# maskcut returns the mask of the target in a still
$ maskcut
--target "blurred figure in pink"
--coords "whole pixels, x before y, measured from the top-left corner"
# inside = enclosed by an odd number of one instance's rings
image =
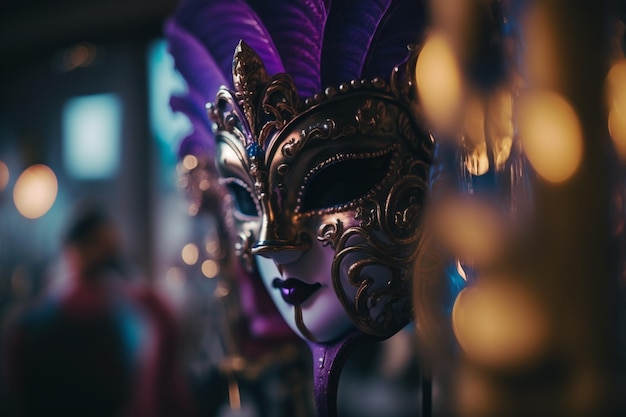
[[[69,276],[67,284],[50,290],[19,314],[8,328],[6,363],[8,383],[15,413],[19,416],[163,416],[181,416],[192,415],[184,383],[178,368],[178,334],[175,321],[168,308],[150,287],[125,281],[121,239],[113,222],[100,208],[86,207],[74,217],[63,241]]]

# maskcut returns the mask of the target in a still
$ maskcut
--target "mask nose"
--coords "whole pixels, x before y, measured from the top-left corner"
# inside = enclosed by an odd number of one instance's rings
[[[274,223],[263,222],[259,236],[259,239],[251,249],[251,254],[262,256],[266,258],[271,259],[278,264],[286,264],[297,261],[303,253],[309,249],[311,245],[310,240],[306,234],[299,232],[293,240],[288,240],[280,239],[276,232],[276,227]]]

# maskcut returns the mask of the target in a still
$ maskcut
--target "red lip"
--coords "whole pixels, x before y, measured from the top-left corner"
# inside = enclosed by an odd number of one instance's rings
[[[272,283],[272,287],[279,289],[282,297],[285,302],[289,304],[299,306],[305,301],[316,291],[321,288],[321,283],[308,284],[295,278],[290,278],[284,281],[279,278],[275,278]]]

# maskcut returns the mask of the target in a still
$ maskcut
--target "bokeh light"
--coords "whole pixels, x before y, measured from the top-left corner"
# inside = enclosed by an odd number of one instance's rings
[[[610,135],[614,142],[619,155],[622,161],[626,161],[626,59],[621,59],[612,66],[607,76],[606,84],[609,114],[608,126]]]
[[[445,37],[434,32],[427,39],[419,55],[416,66],[416,72],[417,90],[427,118],[432,123],[436,130],[447,133],[452,133],[456,125],[456,121],[460,108],[462,96],[462,84],[459,66],[452,49]]]
[[[506,162],[509,158],[512,149],[514,132],[513,119],[513,97],[510,89],[504,87],[489,97],[488,111],[486,115],[486,127],[492,148],[493,148],[495,167],[497,171],[501,171],[504,167]]]
[[[560,85],[563,79],[559,75],[565,70],[560,66],[559,55],[559,51],[556,45],[554,23],[550,21],[548,7],[546,3],[536,2],[527,9],[523,23],[525,40],[524,45],[526,58],[525,61],[525,77],[530,86],[551,86]]]
[[[465,110],[464,123],[465,166],[469,173],[476,176],[482,175],[489,170],[489,163],[485,132],[485,108],[479,96],[475,96],[469,101]]]
[[[626,161],[626,114],[622,114],[618,111],[613,110],[609,112],[608,125],[609,133],[615,145],[617,151],[622,161]]]
[[[219,282],[214,292],[214,295],[218,298],[222,298],[230,294],[230,290],[228,286],[225,282]]]
[[[555,183],[561,183],[571,178],[578,168],[582,159],[583,146],[581,125],[574,109],[563,97],[553,92],[545,91],[530,92],[520,100],[518,119],[519,136],[529,161],[537,173],[548,182]]]
[[[182,268],[176,267],[172,267],[167,270],[166,277],[167,283],[176,286],[180,286],[185,284],[185,274]]]
[[[207,253],[213,256],[215,256],[219,250],[220,249],[218,240],[212,239],[208,239],[205,246],[205,249]]]
[[[183,261],[188,265],[194,265],[198,261],[199,255],[199,251],[197,246],[193,243],[188,243],[183,247],[182,252],[182,257]]]
[[[183,159],[182,163],[183,167],[187,170],[192,170],[198,166],[198,162],[197,158],[193,155],[186,155]]]
[[[56,176],[50,168],[41,164],[29,167],[20,175],[16,181],[13,192],[13,197],[15,205],[20,214],[29,219],[35,219],[40,217],[47,213],[54,203],[56,199],[58,190],[58,184]]]
[[[216,277],[219,271],[219,267],[217,263],[213,260],[205,260],[202,264],[202,265],[201,269],[204,276],[208,278],[212,278]]]
[[[486,366],[503,367],[523,366],[538,357],[547,340],[548,333],[544,315],[532,295],[521,286],[502,281],[489,281],[465,288],[460,292],[455,301],[452,314],[453,330],[458,342],[466,354],[473,360]]]
[[[8,168],[6,164],[2,161],[0,161],[0,192],[4,190],[8,184],[10,177],[10,173]]]
[[[439,203],[432,219],[432,224],[438,239],[460,262],[466,262],[471,265],[484,265],[493,261],[504,247],[506,228],[501,215],[496,208],[481,200],[464,198],[450,198]]]

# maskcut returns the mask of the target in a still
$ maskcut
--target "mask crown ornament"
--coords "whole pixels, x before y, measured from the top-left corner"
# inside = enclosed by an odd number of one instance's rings
[[[393,70],[389,82],[379,77],[346,82],[301,101],[292,77],[284,72],[269,76],[259,55],[241,40],[235,50],[232,69],[234,92],[223,86],[217,94],[216,101],[206,106],[217,143],[217,165],[226,184],[244,184],[240,192],[251,208],[241,220],[248,223],[248,237],[253,236],[241,257],[249,260],[255,255],[272,260],[278,269],[276,274],[290,279],[274,279],[272,285],[280,290],[284,301],[293,306],[295,326],[303,336],[312,341],[326,341],[338,337],[340,333],[316,335],[303,312],[325,285],[308,281],[300,288],[290,286],[298,264],[323,270],[318,274],[332,275],[332,287],[351,323],[364,333],[381,338],[389,337],[412,320],[410,281],[415,248],[418,240],[421,205],[425,197],[433,145],[427,133],[420,129],[412,69],[416,63],[417,50],[411,48],[408,60]],[[306,258],[330,258],[328,268]],[[294,296],[299,291],[307,296]]]

